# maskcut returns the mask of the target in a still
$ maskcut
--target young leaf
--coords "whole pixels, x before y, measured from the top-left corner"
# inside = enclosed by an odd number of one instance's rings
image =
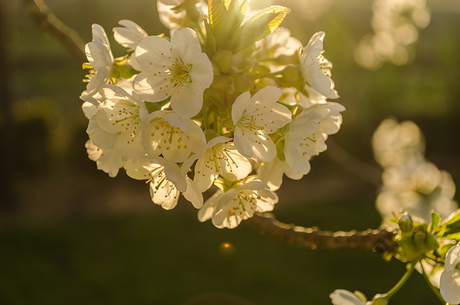
[[[290,11],[288,8],[280,6],[271,6],[259,12],[240,27],[230,43],[231,51],[238,52],[248,47],[257,41],[263,38],[272,32],[278,27],[285,17]]]
[[[209,21],[213,35],[214,35],[217,45],[221,45],[228,37],[228,24],[230,17],[228,10],[227,10],[230,4],[230,0],[209,0],[208,4],[209,16]]]
[[[456,211],[449,215],[450,216],[440,223],[440,225],[445,227],[445,233],[450,234],[460,232],[460,209],[456,210]]]
[[[210,54],[214,54],[216,51],[216,41],[211,29],[211,27],[206,18],[204,21],[204,22],[206,33],[206,39],[205,44],[207,53]]]
[[[219,49],[225,49],[230,38],[233,34],[240,26],[246,14],[249,3],[249,0],[228,0],[209,0],[209,22],[216,41],[216,47]]]

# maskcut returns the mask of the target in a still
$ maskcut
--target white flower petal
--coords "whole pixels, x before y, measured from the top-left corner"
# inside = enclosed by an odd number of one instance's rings
[[[340,289],[338,289],[331,293],[330,297],[334,305],[366,305],[363,301],[354,294],[346,290]]]
[[[146,32],[142,28],[132,21],[124,19],[119,21],[119,24],[124,27],[115,27],[113,30],[115,39],[118,43],[127,48],[134,50],[139,43],[142,39],[148,36]]]
[[[223,192],[219,189],[205,202],[203,206],[198,212],[198,221],[203,222],[211,218],[215,209],[217,205],[218,201],[223,194]]]
[[[441,276],[440,283],[440,292],[445,301],[451,304],[460,304],[460,270],[456,269],[452,271],[444,271]]]
[[[148,70],[140,73],[135,77],[133,84],[134,89],[139,96],[143,99],[150,102],[159,102],[164,100],[170,96],[173,92],[173,86],[170,80],[171,79],[170,75],[165,73],[159,74],[156,72]]]
[[[178,57],[179,56],[185,62],[189,63],[190,62],[195,62],[197,54],[201,54],[201,47],[196,35],[195,31],[189,28],[185,27],[174,32],[171,38],[171,44],[172,48]]]
[[[151,70],[154,72],[161,72],[160,74],[164,73],[167,68],[172,65],[173,61],[171,50],[171,43],[164,38],[156,36],[148,36],[140,41],[138,45],[134,54],[139,65],[145,70]]]

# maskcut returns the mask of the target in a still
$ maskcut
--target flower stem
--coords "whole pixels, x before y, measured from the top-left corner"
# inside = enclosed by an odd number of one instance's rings
[[[405,283],[408,279],[414,270],[415,268],[415,264],[411,264],[411,265],[410,269],[406,271],[406,272],[403,276],[398,282],[395,286],[386,293],[381,296],[387,299],[391,298]]]
[[[251,79],[255,79],[268,78],[272,78],[276,76],[281,75],[279,72],[272,72],[274,73],[260,74],[256,74],[247,76]]]
[[[196,24],[197,31],[202,41],[203,46],[204,45],[206,41],[204,34],[198,21],[197,20],[195,24]]]
[[[441,302],[442,304],[446,304],[445,300],[443,298],[438,290],[431,282],[428,276],[422,263],[420,263],[422,270],[422,274],[426,281],[428,285],[432,291]]]
[[[205,128],[205,130],[210,128],[208,118],[206,106],[206,104],[204,101],[203,104],[202,110],[203,116],[203,120]]]

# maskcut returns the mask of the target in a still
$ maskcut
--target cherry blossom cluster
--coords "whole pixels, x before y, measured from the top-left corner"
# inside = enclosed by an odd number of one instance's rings
[[[419,36],[419,29],[423,29],[429,25],[431,17],[431,12],[427,4],[427,0],[374,0],[372,7],[373,16],[371,22],[372,28],[374,33],[363,37],[355,51],[355,61],[362,67],[368,69],[375,70],[380,68],[384,62],[388,62],[398,65],[405,65],[410,61],[413,55],[410,45],[417,41]]]
[[[425,143],[424,138],[418,126],[413,121],[405,121],[400,123],[394,119],[390,118],[382,122],[373,135],[373,147],[375,158],[384,170],[382,177],[383,183],[376,201],[376,206],[385,222],[392,218],[395,212],[406,211],[413,217],[421,218],[426,222],[430,222],[431,211],[435,211],[442,217],[447,217],[458,208],[458,204],[454,201],[455,185],[449,172],[439,170],[436,165],[426,160],[425,155]]]
[[[133,21],[123,20],[113,30],[115,41],[126,48],[126,55],[114,58],[105,30],[97,23],[92,26],[92,41],[86,45],[87,62],[82,66],[89,70],[86,89],[81,95],[84,114],[89,120],[87,150],[90,159],[96,162],[98,168],[114,178],[122,167],[132,179],[145,180],[149,185],[152,201],[167,210],[175,208],[181,194],[197,208],[199,221],[211,220],[217,228],[234,228],[257,212],[271,211],[278,200],[275,191],[281,186],[283,174],[292,179],[300,179],[310,171],[310,162],[313,157],[326,150],[326,137],[339,131],[342,121],[343,106],[327,100],[339,98],[331,77],[332,64],[323,55],[324,32],[315,33],[306,46],[291,36],[289,29],[277,27],[289,10],[283,7],[271,7],[260,12],[248,12],[247,1],[233,1],[229,7],[222,1],[213,1],[215,7],[208,9],[206,3],[188,0],[157,1],[160,19],[170,30],[170,39],[163,34],[149,35]],[[223,14],[232,14],[231,5],[239,5],[238,13],[234,19],[239,30],[232,28],[225,32],[221,29],[228,25],[211,14],[220,9]]]

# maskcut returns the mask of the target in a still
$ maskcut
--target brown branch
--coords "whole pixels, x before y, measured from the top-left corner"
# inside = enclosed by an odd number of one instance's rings
[[[31,18],[43,31],[47,32],[57,39],[71,54],[78,62],[82,63],[87,61],[84,49],[85,44],[76,32],[68,27],[55,16],[45,3],[41,0],[23,0],[24,2],[26,11]]]
[[[322,231],[317,228],[306,228],[289,224],[285,224],[276,220],[273,214],[256,214],[247,221],[250,225],[265,235],[290,245],[302,247],[332,249],[347,248],[378,252],[383,255],[394,253],[397,247],[393,239],[396,233],[385,228],[378,230],[369,230],[361,232],[352,231],[348,232],[332,232]]]

